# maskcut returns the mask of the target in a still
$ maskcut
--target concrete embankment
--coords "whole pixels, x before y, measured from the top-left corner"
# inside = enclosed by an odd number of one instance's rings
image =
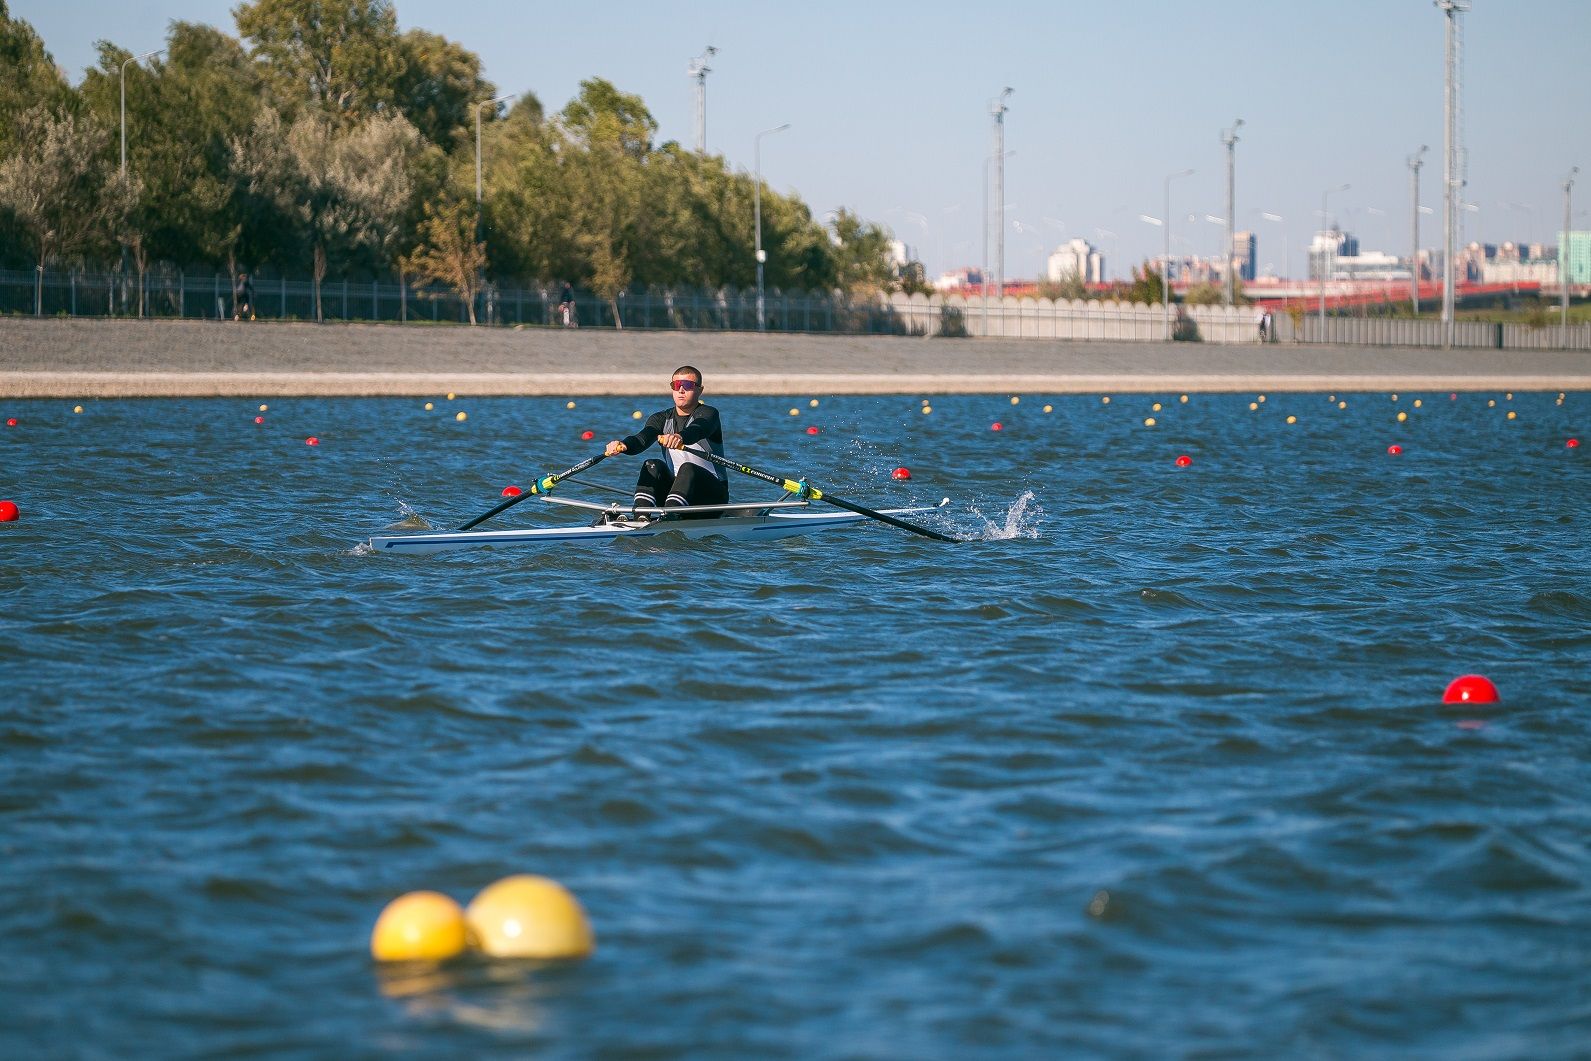
[[[590,395],[660,392],[672,368],[689,362],[704,370],[710,391],[720,394],[1205,392],[1354,390],[1591,390],[1591,354],[1562,351],[1434,350],[1400,348],[938,339],[829,335],[471,328],[457,326],[0,318],[0,397],[344,396],[427,395],[450,391],[475,395]]]

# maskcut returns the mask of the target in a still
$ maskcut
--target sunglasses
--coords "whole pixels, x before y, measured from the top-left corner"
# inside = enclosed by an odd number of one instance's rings
[[[672,381],[670,385],[673,390],[682,392],[695,390],[701,385],[695,381],[688,379],[677,379]]]

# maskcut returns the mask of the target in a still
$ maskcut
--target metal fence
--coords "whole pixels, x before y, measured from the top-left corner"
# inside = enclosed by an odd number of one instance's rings
[[[1323,344],[1420,347],[1446,347],[1447,326],[1437,317],[1415,319],[1401,318],[1306,316],[1296,322],[1285,315],[1277,315],[1277,336],[1280,340]],[[1459,348],[1591,350],[1591,323],[1534,325],[1514,323],[1459,320],[1452,323],[1452,347]]]
[[[0,270],[0,314],[37,314],[47,316],[231,319],[240,306],[232,280],[224,274],[80,272],[25,272]],[[736,290],[633,289],[610,302],[589,292],[576,292],[569,326],[685,330],[758,330],[756,293]],[[469,306],[448,288],[376,281],[329,280],[321,285],[321,319],[330,321],[466,323]],[[888,304],[806,294],[767,293],[762,303],[765,326],[769,331],[859,334],[909,334],[909,327]],[[563,326],[558,285],[511,288],[488,285],[475,300],[476,318],[482,324],[500,326]],[[313,282],[280,278],[254,279],[254,312],[259,319],[316,320]]]

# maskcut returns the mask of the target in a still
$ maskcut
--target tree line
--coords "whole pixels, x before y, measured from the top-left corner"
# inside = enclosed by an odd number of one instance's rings
[[[36,33],[0,0],[0,266],[214,269],[233,276],[268,266],[284,274],[311,274],[317,291],[325,279],[383,276],[442,283],[471,302],[481,283],[570,281],[610,299],[635,286],[750,287],[753,283],[753,176],[733,171],[724,159],[656,141],[658,125],[641,99],[600,78],[583,81],[578,95],[552,115],[532,92],[479,108],[483,158],[480,202],[476,198],[476,107],[500,95],[470,50],[420,28],[401,32],[389,0],[255,0],[235,7],[236,36],[207,25],[173,21],[162,52],[141,62],[122,47],[101,40],[98,64],[74,87],[54,64]],[[894,285],[887,230],[843,209],[820,221],[799,198],[762,187],[761,206],[768,287],[870,294]],[[121,107],[124,75],[127,137],[123,170]]]

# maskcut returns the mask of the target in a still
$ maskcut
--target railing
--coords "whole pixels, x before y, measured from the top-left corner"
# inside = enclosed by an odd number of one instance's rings
[[[817,294],[768,293],[764,300],[764,330],[779,332],[935,336],[1061,341],[1158,342],[1170,339],[1229,344],[1280,342],[1429,347],[1446,346],[1446,330],[1440,320],[1361,317],[1270,314],[1268,335],[1262,336],[1259,307],[1173,306],[1169,315],[1163,306],[1091,300],[903,294],[860,300]],[[0,314],[39,314],[48,316],[231,319],[238,307],[231,279],[224,274],[191,275],[165,269],[134,273],[0,271]],[[611,303],[588,292],[576,292],[572,326],[668,330],[758,331],[756,294],[737,290],[633,289]],[[470,307],[453,292],[440,287],[386,282],[331,280],[321,284],[321,320],[465,324]],[[1536,326],[1459,320],[1453,327],[1453,345],[1470,348],[1591,350],[1591,324]],[[475,300],[476,319],[485,326],[561,326],[558,284],[518,288],[488,286]],[[263,319],[316,320],[314,285],[306,280],[256,278],[253,285],[255,314]]]

